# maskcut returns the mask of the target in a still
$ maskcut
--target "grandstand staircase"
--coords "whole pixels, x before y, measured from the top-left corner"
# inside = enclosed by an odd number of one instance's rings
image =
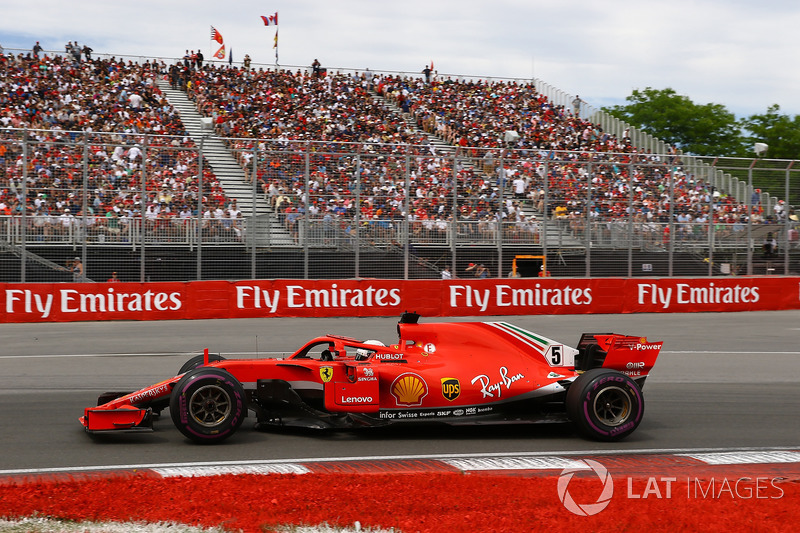
[[[172,89],[166,80],[158,80],[158,86],[169,102],[179,113],[186,132],[199,147],[202,143],[203,156],[207,164],[211,167],[226,195],[230,198],[236,200],[246,224],[246,243],[257,248],[267,248],[287,246],[296,246],[288,231],[281,225],[260,191],[256,191],[254,204],[253,185],[247,181],[243,169],[223,140],[216,135],[214,130],[203,124],[203,117],[197,110],[194,104],[183,91]]]
[[[20,259],[24,257],[26,261],[32,262],[42,266],[51,271],[66,271],[65,267],[34,253],[30,250],[23,249],[23,247],[12,244],[4,239],[0,239],[0,251],[11,253],[15,256]],[[93,282],[95,281],[84,276],[83,279],[84,282]]]
[[[253,185],[247,182],[243,169],[223,140],[216,135],[213,129],[204,124],[203,117],[197,110],[193,101],[189,99],[184,91],[172,89],[166,80],[158,80],[158,86],[169,102],[179,113],[186,132],[199,146],[202,140],[203,154],[205,160],[213,170],[227,196],[236,200],[246,223],[246,244],[257,248],[296,247],[297,245],[258,191],[254,204]],[[427,137],[432,156],[453,157],[457,148],[436,135],[420,129],[411,114],[403,112],[401,108],[374,92],[371,96],[376,103],[393,111],[404,120],[408,128]],[[579,248],[584,245],[556,223],[547,224],[545,241],[548,248],[555,249]],[[527,217],[534,215],[540,222],[544,216],[529,205],[523,205],[523,211]],[[462,161],[467,167],[473,163],[467,161]]]

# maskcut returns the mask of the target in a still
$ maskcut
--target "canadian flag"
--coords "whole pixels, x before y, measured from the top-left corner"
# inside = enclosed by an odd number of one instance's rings
[[[278,14],[277,11],[274,15],[266,16],[261,16],[265,26],[278,25]]]

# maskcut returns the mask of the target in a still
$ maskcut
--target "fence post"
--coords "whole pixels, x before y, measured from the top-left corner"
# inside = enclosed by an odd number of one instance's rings
[[[303,240],[304,264],[304,279],[308,280],[310,275],[309,270],[309,240],[310,236],[309,227],[310,187],[310,149],[311,141],[306,142],[306,148],[304,160],[304,192],[305,198],[300,198],[298,202],[298,210],[301,203],[304,210],[303,218],[300,222],[295,218],[295,222],[298,226],[296,230],[298,237],[300,236],[299,225],[302,224],[303,229],[302,236]]]
[[[143,164],[142,168],[140,184],[141,188],[140,197],[140,236],[141,240],[140,251],[140,281],[143,282],[147,281],[146,276],[146,223],[145,219],[146,207],[146,182],[147,177],[146,172],[147,150],[149,142],[149,138],[147,133],[144,138],[144,143],[142,157]]]
[[[405,233],[403,243],[404,269],[404,280],[409,280],[409,267],[410,237],[411,233],[410,228],[410,165],[409,144],[404,144],[405,164],[405,189],[406,193],[404,199],[404,209],[405,213],[404,220]]]
[[[634,187],[633,174],[635,170],[632,164],[629,164],[628,173],[628,187],[629,191],[628,200],[628,222],[627,226],[628,232],[628,256],[627,261],[628,265],[628,276],[630,279],[633,275],[633,248],[634,226]]]
[[[202,256],[203,242],[202,237],[203,215],[203,187],[204,183],[203,160],[203,151],[205,135],[200,137],[200,143],[198,149],[198,198],[197,221],[197,236],[198,242],[197,251],[196,278],[199,282],[202,278]]]
[[[251,271],[251,279],[256,279],[256,244],[257,204],[258,160],[258,142],[256,141],[253,146],[252,167],[252,201],[250,221],[250,228],[247,228],[244,220],[240,221],[242,225],[243,240],[246,244],[249,239],[251,245],[250,249]],[[247,234],[243,233],[247,230]]]
[[[355,257],[355,278],[360,278],[360,257],[361,235],[362,230],[360,212],[361,212],[360,203],[361,164],[361,160],[360,153],[356,153],[356,193],[353,223],[355,227],[355,251],[354,249]]]
[[[784,275],[789,275],[789,252],[791,243],[789,239],[789,232],[791,229],[791,224],[789,208],[790,206],[790,173],[795,161],[793,160],[789,162],[789,163],[785,171],[785,194],[784,207],[782,212],[784,219]]]
[[[674,221],[675,190],[674,192],[675,170],[670,168],[669,175],[669,196],[670,200],[669,209],[669,219],[667,227],[668,233],[668,240],[667,244],[668,254],[668,276],[673,278],[674,256],[674,244],[675,240]]]
[[[459,216],[460,212],[458,204],[458,174],[457,170],[458,160],[458,147],[453,153],[452,158],[453,206],[451,211],[452,215],[450,247],[451,251],[451,272],[454,278],[457,274],[457,264],[458,232]]]
[[[23,230],[21,242],[21,252],[20,257],[21,261],[20,268],[20,279],[21,283],[26,283],[27,245],[27,235],[25,231],[25,204],[27,201],[26,187],[28,179],[28,146],[27,144],[28,130],[24,129],[22,132],[22,140],[23,172],[22,171],[23,183]]]
[[[752,240],[752,227],[753,205],[753,190],[752,181],[753,167],[757,160],[754,159],[750,165],[748,171],[747,199],[748,215],[746,232],[747,244],[747,275],[753,275],[752,261],[753,259]]]
[[[586,242],[585,265],[585,276],[590,277],[591,275],[591,251],[592,245],[591,236],[592,234],[590,210],[592,201],[592,175],[593,169],[590,161],[587,168],[587,198],[585,214],[585,228]]]
[[[81,207],[82,215],[81,219],[83,239],[81,250],[81,260],[83,267],[83,278],[87,277],[86,271],[88,266],[87,261],[88,232],[87,197],[89,192],[88,185],[88,134],[84,133],[83,138],[82,163],[82,196]]]
[[[495,215],[496,223],[496,237],[497,257],[496,278],[502,278],[503,266],[503,255],[502,251],[503,247],[504,221],[503,215],[504,205],[504,192],[506,180],[505,157],[505,148],[501,148],[500,153],[500,166],[497,175],[499,192],[499,205]]]
[[[715,190],[712,184],[710,186],[709,208],[708,225],[708,263],[709,267],[708,272],[709,277],[713,277],[714,250],[714,246],[716,234],[715,233],[715,199],[714,194]],[[704,172],[704,178],[703,180],[706,184],[706,189],[707,191],[711,180],[707,179],[709,175],[713,176],[715,169],[713,163],[716,163],[716,158],[711,166],[703,166]]]
[[[549,205],[549,161],[545,161],[544,166],[544,194],[543,207],[541,237],[540,241],[542,245],[542,255],[544,255],[546,261],[548,253],[547,237]]]

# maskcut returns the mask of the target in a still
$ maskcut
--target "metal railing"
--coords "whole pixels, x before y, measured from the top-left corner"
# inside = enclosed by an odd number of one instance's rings
[[[461,148],[434,154],[420,146],[236,139],[224,139],[237,155],[247,154],[248,173],[242,191],[223,189],[215,174],[214,157],[200,144],[158,136],[62,132],[58,135],[30,130],[2,130],[0,239],[9,260],[1,263],[3,281],[63,281],[59,270],[46,267],[79,256],[92,279],[104,279],[109,271],[125,271],[125,280],[353,277],[434,278],[445,265],[456,275],[467,275],[464,264],[483,262],[494,276],[508,275],[516,256],[544,256],[555,276],[637,275],[647,271],[669,276],[764,272],[789,274],[797,268],[790,254],[797,248],[797,217],[789,203],[793,169],[775,169],[785,181],[784,191],[757,194],[750,184],[735,197],[708,173],[674,155],[593,153]],[[762,257],[762,244],[770,232],[780,253]],[[765,195],[777,200],[764,204]]]

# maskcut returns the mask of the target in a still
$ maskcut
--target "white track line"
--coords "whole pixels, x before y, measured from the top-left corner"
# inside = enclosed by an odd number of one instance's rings
[[[0,476],[42,474],[95,472],[99,471],[161,469],[223,467],[285,465],[295,465],[302,468],[305,463],[327,463],[381,461],[426,460],[479,460],[509,458],[542,458],[611,455],[615,456],[661,454],[697,457],[709,456],[709,465],[715,456],[726,457],[731,460],[737,455],[743,458],[749,457],[749,462],[741,464],[752,464],[755,454],[767,454],[763,457],[769,457],[789,459],[775,462],[800,462],[800,445],[792,447],[705,448],[680,448],[617,450],[591,450],[524,452],[412,455],[329,457],[281,459],[168,463],[119,464],[115,465],[14,469],[0,470]],[[783,452],[795,453],[796,455],[788,455]],[[741,463],[720,463],[724,464],[739,464]]]
[[[680,455],[693,458],[711,465],[757,464],[777,463],[791,463],[798,462],[799,453],[790,451],[774,451],[770,451],[750,452],[752,451],[738,452],[694,453],[690,454],[678,454]]]

